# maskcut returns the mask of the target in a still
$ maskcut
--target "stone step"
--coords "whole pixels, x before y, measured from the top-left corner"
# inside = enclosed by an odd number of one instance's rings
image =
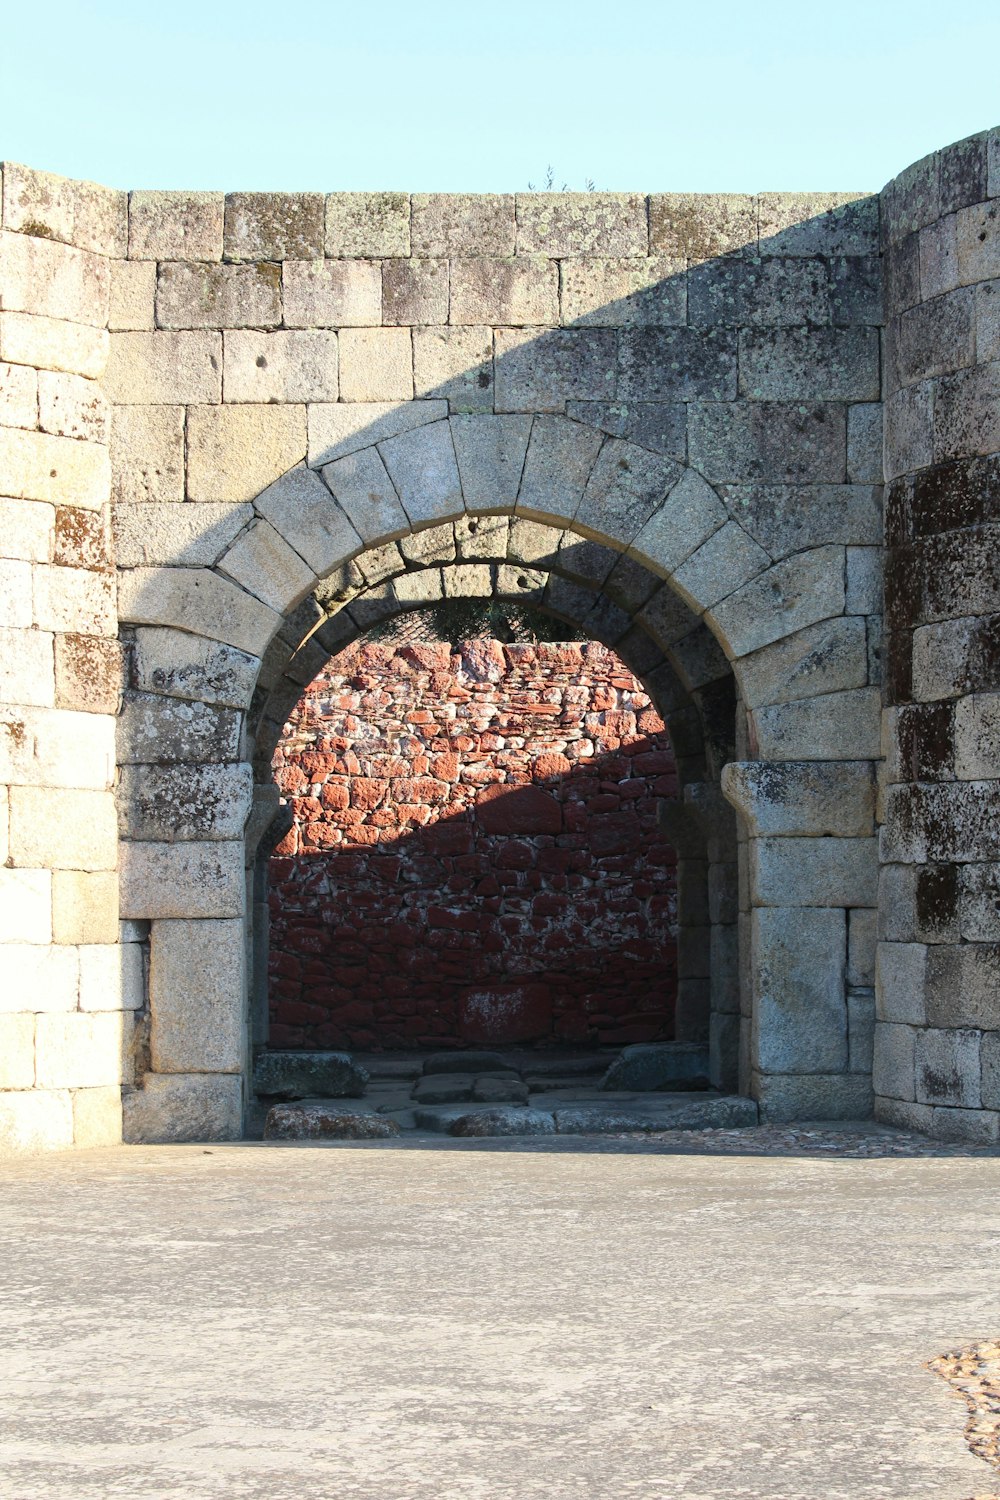
[[[363,1097],[369,1080],[369,1074],[346,1052],[329,1051],[291,1052],[293,1051],[262,1051],[255,1059],[253,1080],[256,1094],[261,1097],[287,1100],[315,1097],[329,1099]]]
[[[648,1132],[672,1129],[689,1130],[743,1126],[757,1124],[757,1103],[742,1097],[705,1094],[693,1100],[690,1096],[644,1097],[631,1100],[590,1099],[571,1106],[539,1107],[541,1101],[531,1100],[528,1106],[471,1106],[467,1103],[414,1107],[414,1117],[417,1130],[464,1136],[563,1134],[604,1134],[624,1132]]]
[[[401,1133],[397,1122],[362,1105],[348,1105],[325,1100],[275,1104],[269,1111],[264,1124],[263,1137],[267,1140],[357,1140],[396,1137]]]
[[[707,1045],[689,1042],[635,1044],[625,1047],[608,1068],[600,1084],[601,1089],[651,1091],[709,1088],[709,1051]]]

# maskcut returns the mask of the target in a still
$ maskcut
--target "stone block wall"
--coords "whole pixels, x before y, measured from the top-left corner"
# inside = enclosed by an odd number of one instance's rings
[[[276,752],[275,775],[295,822],[271,859],[271,1044],[282,1047],[431,1048],[505,1042],[622,1044],[672,1036],[676,982],[674,854],[656,818],[658,802],[679,790],[669,738],[639,681],[600,644],[535,645],[475,640],[453,650],[444,645],[365,645],[341,654],[307,689]]]
[[[886,583],[887,673],[884,736],[875,1083],[878,1117],[950,1138],[1000,1140],[1000,134],[985,132],[917,162],[882,194],[889,295],[886,343]]]
[[[127,196],[94,185],[68,182],[7,164],[3,172],[0,241],[0,1152],[105,1144],[121,1139],[121,1086],[132,1078],[132,1012],[143,1003],[143,953],[140,945],[119,946],[115,780],[115,723],[121,685],[115,570],[110,538],[109,410],[100,382],[108,351],[107,328],[113,261],[124,254],[127,236]]]

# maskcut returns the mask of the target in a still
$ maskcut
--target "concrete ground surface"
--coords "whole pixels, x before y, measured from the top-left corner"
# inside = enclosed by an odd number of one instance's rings
[[[957,1500],[1000,1493],[1000,1477],[965,1446],[965,1406],[924,1362],[1000,1331],[1000,1160],[994,1155],[859,1159],[802,1155],[686,1154],[661,1144],[574,1141],[441,1143],[439,1147],[259,1145],[120,1148],[4,1164],[0,1171],[0,1495],[18,1500],[218,1500],[921,1500]]]

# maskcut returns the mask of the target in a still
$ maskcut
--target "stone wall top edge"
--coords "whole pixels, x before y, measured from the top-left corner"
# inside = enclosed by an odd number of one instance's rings
[[[881,191],[883,244],[896,245],[912,234],[961,209],[1000,196],[1000,125],[994,125],[936,149],[906,167],[887,182]]]

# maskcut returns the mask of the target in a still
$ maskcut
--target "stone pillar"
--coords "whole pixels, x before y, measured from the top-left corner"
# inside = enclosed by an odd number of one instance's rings
[[[874,779],[871,762],[733,762],[723,771],[722,792],[742,814],[747,836],[743,860],[745,904],[741,919],[745,972],[753,978],[745,1064],[764,1120],[864,1117],[871,1113],[871,1000],[869,988],[853,981],[870,973],[878,870],[874,817]]]
[[[116,825],[114,803],[114,720],[120,688],[115,579],[109,537],[110,474],[106,406],[98,383],[107,356],[112,257],[125,253],[126,195],[89,184],[68,182],[9,163],[3,166],[0,253],[0,465],[0,517],[0,1096],[0,1153],[112,1143],[121,1139],[121,1084],[130,1077],[133,1013],[143,1000],[142,944],[119,945]]]
[[[1000,1140],[1000,582],[996,563],[1000,539],[1000,134],[994,129],[926,157],[888,185],[882,196],[889,301],[886,343],[886,687],[883,723],[883,815],[875,1052],[876,1113],[880,1119],[949,1139]]]

